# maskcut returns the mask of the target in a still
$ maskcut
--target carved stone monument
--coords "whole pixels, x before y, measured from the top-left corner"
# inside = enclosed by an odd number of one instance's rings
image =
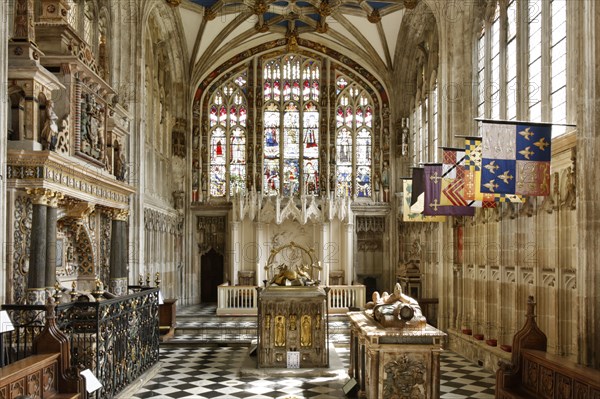
[[[393,294],[382,294],[374,293],[372,302],[367,305],[368,310],[348,313],[351,323],[351,353],[349,375],[359,383],[359,396],[373,399],[382,398],[407,398],[422,399],[439,397],[440,371],[440,359],[445,333],[427,324],[417,301],[402,293],[398,283]]]

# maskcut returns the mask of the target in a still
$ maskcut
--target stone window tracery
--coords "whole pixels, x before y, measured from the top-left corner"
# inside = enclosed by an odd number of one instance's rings
[[[226,195],[226,191],[229,183],[229,195],[245,192],[246,188],[247,164],[246,156],[247,134],[247,119],[248,109],[246,92],[247,88],[247,77],[245,71],[235,75],[216,90],[211,97],[209,112],[210,146],[210,195],[214,197],[222,197]]]

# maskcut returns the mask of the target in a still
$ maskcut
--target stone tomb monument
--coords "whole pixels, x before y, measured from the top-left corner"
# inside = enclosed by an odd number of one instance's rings
[[[265,289],[259,289],[258,304],[258,368],[304,368],[327,367],[329,363],[329,353],[327,341],[327,314],[327,288],[321,287],[318,277],[321,268],[315,261],[311,250],[292,242],[272,251],[266,267],[267,276],[273,276],[267,281]]]
[[[359,312],[350,312],[351,331],[350,366],[349,375],[357,381],[359,388],[359,397],[366,397],[370,399],[385,398],[401,398],[422,399],[439,397],[440,377],[440,359],[445,333],[427,324],[417,301],[402,293],[401,286],[397,283],[393,293],[373,294],[373,301],[367,304],[367,310]]]

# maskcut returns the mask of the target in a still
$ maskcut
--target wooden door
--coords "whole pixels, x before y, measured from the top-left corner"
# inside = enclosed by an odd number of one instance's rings
[[[211,249],[201,257],[201,303],[217,303],[217,287],[224,282],[223,278],[224,272],[224,260],[223,255],[220,254],[213,249]]]

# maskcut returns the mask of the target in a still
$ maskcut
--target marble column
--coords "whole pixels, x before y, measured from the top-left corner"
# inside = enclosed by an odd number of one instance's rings
[[[27,304],[44,304],[46,297],[45,291],[46,283],[45,272],[46,274],[47,246],[47,209],[48,197],[51,191],[41,188],[29,189],[26,191],[32,198],[33,203],[30,248],[29,266],[28,275]]]
[[[46,221],[46,238],[47,242],[46,249],[45,285],[46,289],[52,291],[56,281],[56,259],[57,223],[57,213],[58,201],[63,198],[63,194],[59,192],[53,192],[48,197]]]
[[[128,280],[127,273],[127,241],[126,232],[127,225],[126,221],[129,215],[129,210],[114,210],[112,214],[113,217],[112,224],[110,262],[110,281],[109,286],[112,293],[116,295],[123,295],[127,294],[127,286]]]

